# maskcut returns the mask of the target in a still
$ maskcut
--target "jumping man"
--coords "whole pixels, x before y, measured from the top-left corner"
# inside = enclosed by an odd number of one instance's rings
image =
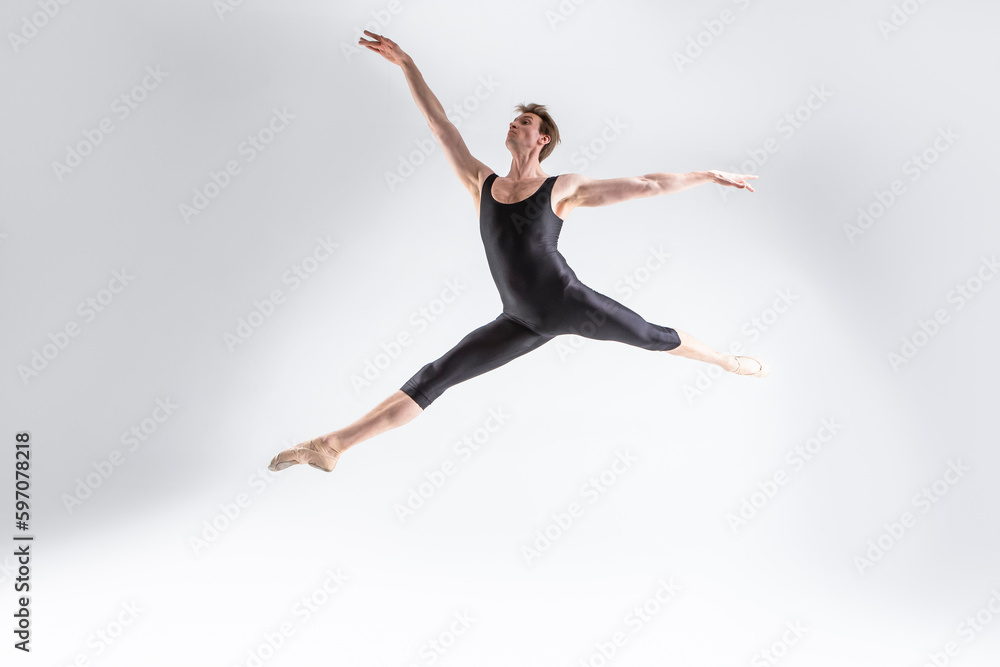
[[[767,364],[757,358],[720,353],[683,331],[650,323],[630,309],[582,284],[556,247],[563,221],[578,206],[604,206],[637,198],[678,192],[709,182],[754,191],[747,181],[758,176],[712,171],[684,173],[652,173],[644,176],[601,180],[578,174],[547,175],[539,165],[560,141],[559,131],[544,105],[518,105],[519,115],[510,123],[505,143],[513,158],[507,176],[501,177],[473,156],[410,57],[394,41],[366,30],[371,40],[359,39],[360,43],[402,69],[414,99],[449,162],[476,205],[489,267],[504,305],[500,316],[468,334],[442,357],[422,367],[403,386],[353,424],[279,452],[268,467],[277,471],[302,462],[325,471],[332,471],[342,453],[354,445],[413,420],[449,387],[497,368],[563,334],[575,334],[594,339],[614,341],[713,364],[735,374],[765,377],[769,372]]]

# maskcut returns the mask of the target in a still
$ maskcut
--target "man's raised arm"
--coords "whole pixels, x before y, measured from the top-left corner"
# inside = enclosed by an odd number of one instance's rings
[[[413,97],[420,111],[425,118],[435,138],[439,142],[450,165],[464,185],[474,196],[478,195],[480,172],[490,170],[487,166],[472,156],[458,130],[448,118],[445,109],[426,83],[411,57],[407,54],[393,41],[385,37],[365,30],[366,34],[373,38],[373,41],[360,39],[359,43],[378,53],[394,64],[401,67]]]

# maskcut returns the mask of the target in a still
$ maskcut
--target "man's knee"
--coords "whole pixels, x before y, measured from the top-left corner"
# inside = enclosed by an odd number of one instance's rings
[[[669,353],[677,355],[684,355],[686,351],[684,340],[680,331],[674,330],[675,334],[673,337],[674,347],[666,350]]]
[[[396,400],[403,404],[408,409],[418,408],[422,412],[425,408],[421,406],[420,402],[404,390],[401,389],[396,391]],[[417,392],[413,393],[417,395]]]

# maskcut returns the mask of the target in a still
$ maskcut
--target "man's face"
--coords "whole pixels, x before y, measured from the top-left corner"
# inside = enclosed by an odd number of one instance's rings
[[[506,141],[507,146],[511,148],[518,147],[528,150],[539,144],[540,137],[545,137],[543,142],[548,142],[548,135],[541,135],[539,131],[541,120],[537,115],[530,113],[523,113],[512,121],[509,125]]]

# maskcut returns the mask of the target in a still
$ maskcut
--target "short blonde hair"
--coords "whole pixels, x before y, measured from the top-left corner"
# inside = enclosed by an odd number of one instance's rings
[[[558,127],[547,110],[546,106],[534,103],[526,104],[522,103],[514,107],[521,113],[531,113],[537,115],[541,120],[539,131],[540,134],[550,136],[550,141],[542,147],[539,156],[539,163],[551,154],[557,144],[561,143]]]

